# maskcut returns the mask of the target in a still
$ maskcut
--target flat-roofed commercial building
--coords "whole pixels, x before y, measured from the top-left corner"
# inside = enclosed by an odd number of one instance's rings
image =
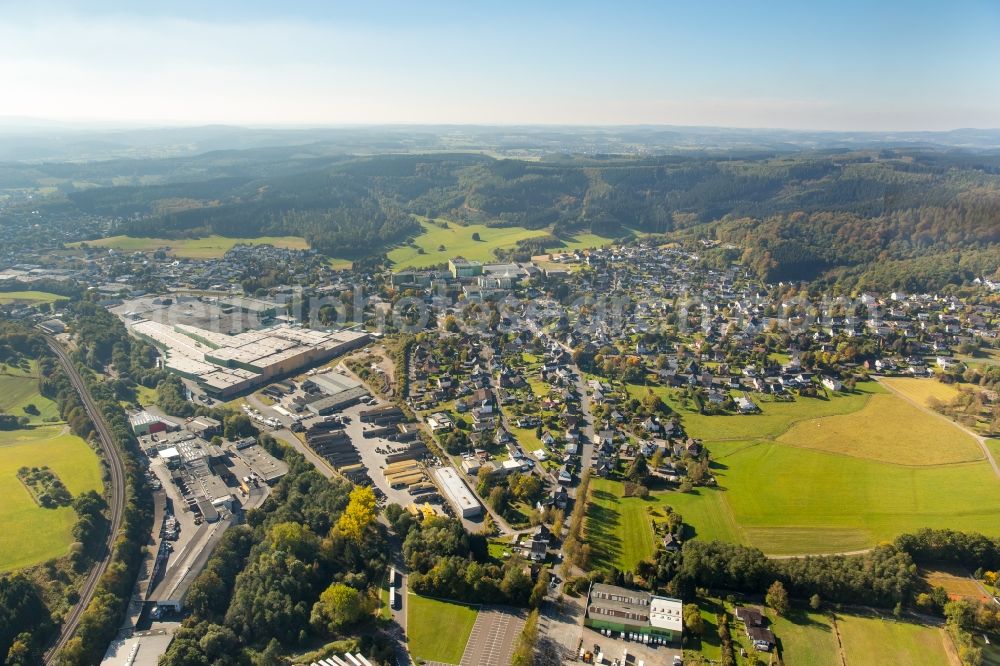
[[[225,399],[252,390],[277,378],[293,374],[306,367],[324,362],[367,344],[372,337],[367,333],[346,330],[331,332],[297,328],[284,324],[264,329],[248,331],[234,335],[209,330],[186,324],[171,325],[149,320],[126,322],[134,334],[151,342],[165,352],[167,369],[197,382],[208,394]]]
[[[480,515],[483,508],[471,490],[452,467],[442,467],[435,470],[434,474],[445,495],[453,505],[462,517],[472,517]]]
[[[605,629],[621,632],[629,632],[660,637],[672,642],[681,640],[683,623],[683,604],[681,600],[652,594],[648,592],[599,583],[593,583],[590,590],[584,625],[598,630]]]

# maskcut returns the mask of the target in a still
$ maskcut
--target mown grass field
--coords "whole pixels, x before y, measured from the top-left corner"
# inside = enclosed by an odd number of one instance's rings
[[[919,404],[928,405],[931,398],[947,403],[960,393],[955,385],[942,383],[934,379],[925,379],[910,377],[886,377],[880,378],[880,382],[898,391]]]
[[[287,249],[308,249],[309,245],[304,238],[293,236],[272,237],[266,236],[251,238],[232,238],[215,235],[210,235],[202,238],[192,239],[167,239],[121,236],[115,236],[85,242],[92,247],[110,248],[125,252],[141,251],[146,252],[169,247],[168,254],[179,258],[202,259],[221,258],[225,253],[237,244],[263,245],[268,244]]]
[[[617,481],[596,478],[591,481],[586,526],[586,540],[591,546],[591,566],[599,568],[609,568],[613,566],[623,571],[632,571],[640,561],[653,555],[656,547],[651,510],[661,517],[674,494],[656,494],[647,499],[632,497],[623,497],[623,484]]]
[[[909,467],[794,447],[767,441],[735,448],[727,454],[724,444],[711,448],[721,466],[716,472],[727,504],[739,529],[740,538],[772,554],[795,554],[849,551],[869,547],[881,540],[924,527],[952,528],[1000,535],[1000,524],[994,518],[1000,507],[1000,482],[986,461],[937,467]],[[671,499],[688,523],[690,519],[701,534],[696,514]],[[734,535],[722,533],[715,536],[722,538]]]
[[[840,666],[839,649],[831,620],[826,614],[809,612],[795,609],[786,617],[780,617],[770,612],[769,616],[773,622],[771,628],[779,642],[782,661],[788,666]]]
[[[884,664],[906,664],[910,666],[949,666],[951,662],[945,647],[946,636],[943,629],[921,625],[867,617],[841,615],[837,614],[837,625],[843,644],[844,655],[847,664],[863,666],[880,666]]]
[[[49,304],[61,301],[69,300],[67,297],[47,292],[41,291],[28,290],[26,291],[16,291],[0,292],[0,305],[6,305],[16,303],[26,305]]]
[[[81,439],[71,434],[64,434],[64,425],[57,424],[23,430],[0,432],[0,497],[4,498],[0,506],[0,571],[22,568],[65,555],[73,540],[71,530],[77,516],[71,507],[48,509],[39,507],[17,477],[16,472],[22,466],[48,466],[62,481],[74,496],[89,490],[100,490],[102,486],[102,473],[97,454]]]
[[[548,235],[548,229],[528,229],[521,227],[491,227],[480,224],[461,225],[453,221],[422,219],[423,233],[413,239],[415,246],[402,245],[391,250],[388,257],[396,269],[417,268],[445,263],[458,255],[470,261],[490,262],[496,259],[492,251],[497,248],[509,249],[514,247],[521,240]],[[612,240],[593,234],[577,234],[565,239],[560,247],[546,248],[553,251],[602,246]],[[479,233],[480,241],[473,240],[472,235]],[[444,229],[439,223],[448,224]]]
[[[777,439],[782,443],[839,454],[903,465],[940,465],[983,460],[983,454],[977,442],[960,428],[942,419],[931,416],[895,395],[873,395],[863,409],[850,414],[800,421]]]
[[[460,662],[477,616],[478,610],[474,607],[463,604],[438,600],[411,594],[407,597],[407,626],[408,648],[412,656],[416,659],[456,664]]]

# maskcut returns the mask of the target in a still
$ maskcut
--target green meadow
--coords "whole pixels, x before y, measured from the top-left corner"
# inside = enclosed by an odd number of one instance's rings
[[[220,258],[237,244],[263,245],[267,244],[288,249],[309,249],[306,239],[294,236],[242,238],[234,238],[211,235],[200,238],[168,239],[121,236],[85,241],[91,247],[107,248],[125,252],[150,252],[159,249],[167,249],[168,254],[181,258],[200,259]],[[72,244],[78,247],[81,243]]]
[[[528,229],[521,227],[492,227],[481,224],[459,224],[453,221],[420,219],[424,231],[413,239],[413,245],[407,244],[396,247],[387,254],[395,269],[419,268],[445,263],[450,259],[459,256],[471,261],[489,262],[495,259],[493,250],[498,248],[507,249],[515,247],[519,241],[549,235],[548,229]],[[608,243],[611,239],[588,233],[583,233],[564,238],[561,246],[547,249],[554,251],[596,247]],[[478,234],[481,240],[473,240],[473,234]]]
[[[61,301],[69,300],[67,297],[43,291],[28,290],[24,291],[18,291],[0,292],[0,305],[6,305],[16,303],[26,305],[49,304]]]
[[[82,439],[71,434],[64,434],[64,425],[58,424],[0,433],[0,494],[4,499],[0,509],[0,571],[18,569],[65,555],[73,539],[71,531],[77,516],[71,507],[48,509],[39,507],[16,475],[18,468],[46,465],[56,474],[74,496],[89,490],[102,490],[102,470],[97,455]]]
[[[689,434],[703,439],[711,452],[718,488],[697,488],[690,493],[669,492],[657,498],[677,510],[696,537],[753,545],[773,555],[813,554],[856,551],[921,527],[948,527],[1000,536],[1000,524],[994,519],[1000,509],[1000,484],[975,441],[957,427],[920,410],[876,384],[867,383],[855,394],[838,394],[826,399],[799,398],[794,402],[760,402],[764,414],[756,416],[702,416],[679,405],[673,392],[661,387],[653,388],[678,410]],[[647,387],[630,385],[629,392],[640,397]]]
[[[652,495],[647,499],[623,496],[623,483],[614,480],[594,478],[590,485],[586,527],[586,539],[591,547],[591,566],[601,568],[609,568],[613,566],[623,571],[632,571],[641,560],[651,557],[655,553],[656,545],[653,526],[655,518],[665,518],[666,503],[674,496],[665,494]]]
[[[843,645],[843,655],[847,664],[858,664],[864,666],[875,666],[885,664],[905,664],[913,666],[948,666],[951,662],[944,642],[950,640],[941,628],[872,617],[837,614],[836,621]]]
[[[28,368],[4,366],[0,375],[0,410],[10,414],[30,417],[28,428],[0,432],[0,495],[4,500],[0,505],[0,571],[22,568],[65,554],[73,540],[71,530],[77,516],[71,507],[43,508],[38,505],[16,475],[20,467],[48,466],[74,495],[90,490],[101,490],[103,483],[100,462],[96,453],[80,438],[69,433],[67,427],[60,421],[57,404],[38,393],[37,368],[34,363]],[[23,410],[30,403],[36,407],[38,414],[29,414]]]

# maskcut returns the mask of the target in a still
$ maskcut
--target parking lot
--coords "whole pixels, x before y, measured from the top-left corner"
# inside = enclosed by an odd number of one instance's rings
[[[642,662],[644,666],[669,666],[674,663],[675,656],[679,660],[682,652],[680,646],[662,645],[658,646],[637,641],[623,639],[621,634],[614,631],[610,637],[585,626],[582,631],[582,646],[584,650],[591,651],[594,655],[594,664],[599,663],[596,656],[603,652],[604,664],[613,664],[617,661],[620,666],[630,665],[634,666]]]
[[[478,614],[461,661],[461,666],[507,666],[511,662],[518,639],[526,619],[524,610],[506,607],[483,607]]]

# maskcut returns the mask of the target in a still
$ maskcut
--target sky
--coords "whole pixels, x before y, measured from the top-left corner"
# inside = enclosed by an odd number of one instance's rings
[[[1000,1],[903,0],[692,1],[529,2],[341,1],[177,0],[153,3],[146,0],[67,2],[0,0],[0,116],[148,124],[328,125],[406,123],[624,125],[656,124],[844,130],[945,130],[963,127],[1000,128]]]

